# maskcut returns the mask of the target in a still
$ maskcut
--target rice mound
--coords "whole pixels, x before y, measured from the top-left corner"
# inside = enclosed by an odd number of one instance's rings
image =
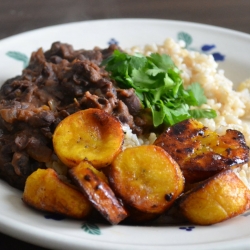
[[[122,148],[123,150],[130,147],[134,147],[144,145],[148,145],[153,144],[156,139],[156,134],[154,133],[150,133],[148,137],[144,136],[137,137],[137,135],[133,133],[131,129],[127,124],[123,124],[122,128],[124,133],[124,140]]]

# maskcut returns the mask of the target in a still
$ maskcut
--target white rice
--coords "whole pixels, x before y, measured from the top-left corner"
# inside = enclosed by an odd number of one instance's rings
[[[124,142],[122,148],[123,150],[130,147],[134,147],[142,145],[146,145],[153,144],[156,139],[156,134],[154,133],[150,133],[148,137],[137,137],[137,135],[133,133],[129,126],[125,124],[124,124],[122,128],[123,128],[124,134]]]
[[[248,188],[249,190],[250,188],[250,169],[248,164],[245,164],[242,166],[234,169],[234,171],[236,174],[243,182]]]

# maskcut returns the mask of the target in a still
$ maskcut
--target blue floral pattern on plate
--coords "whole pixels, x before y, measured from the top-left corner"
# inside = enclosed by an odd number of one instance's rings
[[[185,48],[191,50],[199,51],[199,52],[208,54],[212,54],[216,62],[217,61],[224,61],[225,59],[225,55],[224,55],[219,52],[213,50],[216,48],[216,45],[212,44],[211,45],[207,44],[202,45],[200,49],[192,48],[191,45],[193,41],[193,39],[191,35],[185,32],[180,32],[177,34],[177,38],[179,41],[181,40],[185,42]],[[8,56],[18,61],[21,61],[23,64],[23,68],[27,67],[29,62],[29,58],[24,54],[20,52],[16,51],[9,51],[5,54]],[[119,41],[114,38],[110,38],[107,43],[109,45],[116,44],[114,45],[119,45]]]
[[[93,223],[85,222],[84,222],[81,227],[84,231],[90,234],[95,235],[100,235],[101,233],[101,231],[98,225]]]
[[[86,221],[83,221],[81,225],[81,229],[85,232],[92,235],[101,235],[101,226],[98,225],[98,224]],[[51,214],[46,214],[44,215],[45,219],[52,219],[58,221],[66,219],[66,217],[61,215]],[[186,225],[188,226],[173,226],[180,229],[181,230],[188,232],[193,231],[191,230],[195,229],[195,226],[191,225],[193,226]],[[149,226],[153,226],[158,227],[156,226],[162,225],[161,220],[161,218],[158,219],[160,220],[157,220],[148,224]],[[164,224],[167,225],[169,224],[165,222]],[[171,223],[168,225],[171,226]],[[165,220],[163,217],[163,221]],[[247,216],[246,214],[245,216]],[[145,225],[147,225],[146,223]]]
[[[202,45],[200,49],[192,48],[190,45],[192,44],[193,40],[192,36],[189,34],[185,32],[179,32],[177,35],[177,37],[179,41],[181,40],[185,42],[185,48],[191,50],[199,51],[199,52],[208,54],[212,54],[212,57],[213,55],[215,61],[224,61],[225,59],[225,55],[224,55],[219,52],[213,50],[216,49],[216,45],[212,44],[206,44]]]
[[[29,58],[24,54],[20,52],[14,51],[9,51],[5,54],[8,56],[16,60],[23,62],[23,68],[26,68],[27,67],[29,62]]]
[[[183,226],[179,227],[179,229],[184,230],[188,232],[192,231],[195,227],[196,226]]]
[[[108,45],[112,45],[113,44],[118,45],[119,43],[115,38],[111,38],[108,42]]]

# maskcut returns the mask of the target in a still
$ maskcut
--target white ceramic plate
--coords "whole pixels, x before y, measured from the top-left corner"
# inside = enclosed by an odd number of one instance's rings
[[[216,225],[203,227],[190,225],[164,225],[138,226],[126,226],[122,225],[112,226],[97,224],[90,224],[84,221],[47,219],[46,215],[33,210],[25,206],[21,199],[21,192],[14,189],[4,182],[0,180],[0,231],[15,237],[37,245],[55,249],[104,249],[114,250],[129,249],[141,250],[152,249],[169,249],[174,250],[187,249],[250,249],[250,216],[246,214]],[[186,39],[188,47],[203,52],[213,54],[221,68],[225,69],[225,75],[236,83],[250,77],[250,35],[226,29],[205,25],[184,22],[161,20],[137,19],[119,19],[117,20],[105,20],[75,23],[50,27],[20,34],[0,41],[0,80],[1,84],[7,79],[19,74],[31,53],[41,47],[46,50],[50,48],[51,43],[55,41],[67,42],[73,45],[75,49],[82,48],[90,49],[96,46],[107,47],[109,42],[118,41],[121,47],[127,48],[133,45],[142,46],[149,43],[162,43],[168,36],[176,40],[181,37]]]

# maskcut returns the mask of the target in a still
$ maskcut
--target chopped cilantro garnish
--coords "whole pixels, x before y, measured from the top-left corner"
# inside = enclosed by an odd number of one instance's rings
[[[154,126],[156,127],[164,123],[167,125],[172,125],[192,117],[195,118],[212,118],[216,117],[216,111],[209,109],[204,109],[196,108],[207,102],[203,90],[199,83],[192,83],[186,90],[184,88],[180,70],[175,66],[170,56],[164,54],[162,55],[154,53],[149,56],[144,56],[140,54],[131,55],[115,50],[113,54],[102,63],[105,67],[107,71],[111,73],[111,77],[116,81],[119,87],[124,88],[134,88],[137,95],[145,108],[150,108],[152,112]]]

